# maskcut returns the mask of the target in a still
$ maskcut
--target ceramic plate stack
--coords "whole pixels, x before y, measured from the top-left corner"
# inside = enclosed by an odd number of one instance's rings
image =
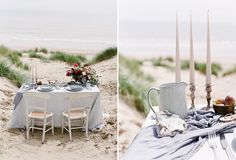
[[[80,85],[70,85],[66,87],[66,90],[74,92],[83,90],[83,87]]]
[[[54,87],[53,89],[53,86],[49,85],[41,85],[43,86],[39,86],[37,89],[38,91],[43,92],[48,92],[53,91]]]

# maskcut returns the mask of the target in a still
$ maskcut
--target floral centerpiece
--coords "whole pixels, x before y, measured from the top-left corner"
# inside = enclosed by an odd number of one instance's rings
[[[98,76],[96,75],[96,71],[89,66],[91,65],[86,64],[82,66],[80,64],[76,63],[75,63],[72,68],[66,71],[66,76],[71,76],[73,80],[77,81],[75,82],[80,82],[81,84],[86,85],[87,82],[89,82],[93,85],[98,85]]]

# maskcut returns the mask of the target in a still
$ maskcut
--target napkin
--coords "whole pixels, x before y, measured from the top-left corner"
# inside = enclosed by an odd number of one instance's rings
[[[211,111],[201,110],[189,110],[187,116],[184,120],[187,124],[187,130],[183,131],[184,130],[176,130],[172,132],[169,132],[169,130],[163,130],[163,127],[158,125],[154,125],[153,127],[154,131],[154,136],[160,138],[166,136],[170,136],[172,137],[179,133],[185,132],[186,133],[193,130],[207,128],[212,126],[216,124],[218,121],[220,117],[220,116]],[[153,115],[152,118],[155,118]]]

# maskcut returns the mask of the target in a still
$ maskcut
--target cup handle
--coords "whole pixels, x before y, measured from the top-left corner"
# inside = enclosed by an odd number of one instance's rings
[[[147,95],[148,97],[148,103],[152,111],[156,114],[155,110],[153,109],[153,105],[151,104],[150,95],[151,91],[155,90],[156,91],[158,92],[158,95],[160,90],[161,89],[153,87],[151,88],[150,88]]]

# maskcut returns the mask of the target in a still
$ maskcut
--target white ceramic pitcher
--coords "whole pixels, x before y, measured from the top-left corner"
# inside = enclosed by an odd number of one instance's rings
[[[158,96],[159,102],[159,109],[160,111],[167,110],[172,113],[179,115],[181,118],[185,118],[187,114],[187,105],[185,89],[186,89],[187,83],[183,82],[178,82],[180,83],[171,83],[163,84],[158,88],[153,87],[149,89],[148,94],[148,102],[150,106],[154,113],[156,112],[153,110],[153,106],[150,101],[150,95],[151,91],[155,90],[156,91],[159,93],[159,98]]]

